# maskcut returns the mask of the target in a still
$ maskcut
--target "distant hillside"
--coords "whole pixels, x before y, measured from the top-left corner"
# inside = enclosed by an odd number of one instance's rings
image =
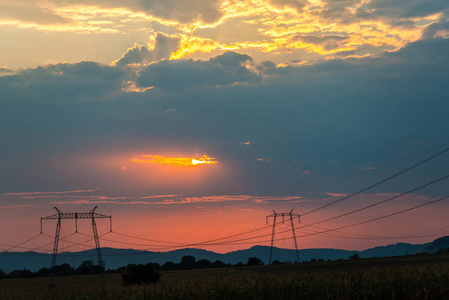
[[[444,236],[446,237],[442,237],[435,240],[431,243],[422,249],[422,252],[434,253],[441,249],[445,249],[449,248],[449,236]]]
[[[270,247],[266,246],[255,246],[248,249],[221,254],[201,249],[193,249],[189,248],[166,252],[153,252],[128,249],[102,248],[103,257],[106,263],[106,268],[113,269],[132,263],[144,263],[153,262],[163,264],[168,261],[179,263],[184,255],[189,255],[194,256],[197,260],[206,259],[213,262],[219,260],[225,263],[235,264],[239,262],[246,263],[249,257],[257,257],[268,263]],[[440,249],[449,248],[449,237],[442,237],[430,243],[414,245],[415,244],[400,243],[368,249],[361,251],[354,251],[335,249],[304,249],[299,251],[300,261],[309,261],[312,259],[321,259],[328,260],[347,259],[356,252],[361,258],[397,256],[425,252],[431,253],[436,252]],[[22,269],[26,268],[32,271],[36,271],[44,267],[49,267],[51,263],[51,254],[45,254],[34,252],[4,252],[0,254],[0,270],[7,272],[17,269]],[[92,260],[96,263],[96,252],[94,248],[90,250],[73,253],[62,253],[58,254],[57,264],[67,263],[74,267],[78,267],[83,260]],[[272,259],[282,261],[296,261],[296,254],[294,250],[287,249],[273,248],[273,252]]]
[[[424,244],[416,244],[398,243],[394,244],[385,246],[381,246],[373,248],[358,252],[358,253],[361,258],[380,257],[399,256],[404,255],[415,254],[420,252],[430,243]]]

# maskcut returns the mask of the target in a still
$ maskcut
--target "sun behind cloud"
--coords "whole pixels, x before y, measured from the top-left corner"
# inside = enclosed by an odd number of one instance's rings
[[[152,164],[173,165],[192,166],[212,164],[219,163],[215,158],[211,158],[204,154],[202,157],[166,157],[159,155],[141,155],[141,157],[132,159],[131,162],[139,163]]]

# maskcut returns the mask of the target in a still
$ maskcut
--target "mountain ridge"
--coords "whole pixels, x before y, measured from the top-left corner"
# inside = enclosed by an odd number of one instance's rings
[[[246,263],[249,257],[257,257],[262,259],[266,265],[269,259],[270,247],[257,245],[247,249],[233,251],[225,253],[218,253],[202,249],[194,248],[187,248],[179,249],[167,252],[155,252],[143,250],[112,248],[102,248],[102,254],[105,261],[107,269],[116,269],[131,263],[135,264],[152,262],[162,264],[168,261],[179,263],[182,257],[189,254],[199,260],[204,258],[213,262],[219,260],[225,263],[235,264],[239,262]],[[383,246],[379,246],[360,251],[329,248],[315,248],[298,250],[299,252],[300,261],[309,261],[313,259],[334,260],[343,259],[347,259],[356,253],[362,258],[410,255],[425,252],[432,253],[440,250],[449,248],[449,236],[445,236],[428,243],[420,244],[398,243]],[[7,272],[18,269],[28,269],[32,271],[36,271],[42,268],[50,266],[52,254],[33,252],[4,252],[0,253],[0,270]],[[58,254],[57,264],[67,263],[74,267],[78,267],[83,260],[97,260],[95,249],[77,252],[64,252]],[[296,255],[295,250],[274,247],[272,251],[272,259],[283,262],[288,261],[292,262],[296,261]]]

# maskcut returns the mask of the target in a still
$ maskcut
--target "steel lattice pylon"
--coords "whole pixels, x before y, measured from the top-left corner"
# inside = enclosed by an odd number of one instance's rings
[[[269,260],[269,264],[273,263],[272,262],[272,253],[273,249],[275,232],[276,222],[277,217],[280,216],[282,217],[282,223],[286,222],[285,221],[285,216],[288,216],[291,223],[291,229],[294,241],[297,261],[299,264],[299,254],[296,237],[293,219],[297,217],[298,218],[298,222],[300,222],[300,215],[295,213],[293,213],[293,208],[290,212],[286,213],[279,213],[273,210],[273,214],[266,216],[266,222],[268,225],[268,218],[273,217],[273,223],[272,236],[270,248]]]
[[[90,212],[82,213],[74,212],[76,213],[64,213],[56,207],[54,207],[58,213],[56,214],[41,218],[41,234],[42,232],[42,220],[57,220],[55,236],[52,259],[52,263],[50,271],[50,286],[54,286],[54,270],[56,265],[56,261],[58,252],[58,248],[60,236],[61,224],[61,219],[74,219],[75,222],[76,233],[78,228],[77,225],[78,219],[91,219],[92,225],[92,229],[94,237],[97,255],[98,261],[98,265],[102,267],[102,278],[103,286],[105,286],[105,280],[104,269],[105,265],[104,261],[102,257],[98,234],[95,218],[110,218],[110,231],[112,231],[112,218],[113,217],[96,213],[97,205]]]

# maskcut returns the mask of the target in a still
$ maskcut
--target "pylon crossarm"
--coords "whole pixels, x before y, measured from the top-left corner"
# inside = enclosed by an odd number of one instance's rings
[[[52,215],[45,217],[42,218],[42,220],[61,219],[91,219],[92,217],[97,218],[111,218],[111,216],[109,216],[101,214],[88,212],[89,213],[61,213]]]
[[[90,217],[101,218],[111,218],[111,216],[109,216],[97,213],[95,213]]]

